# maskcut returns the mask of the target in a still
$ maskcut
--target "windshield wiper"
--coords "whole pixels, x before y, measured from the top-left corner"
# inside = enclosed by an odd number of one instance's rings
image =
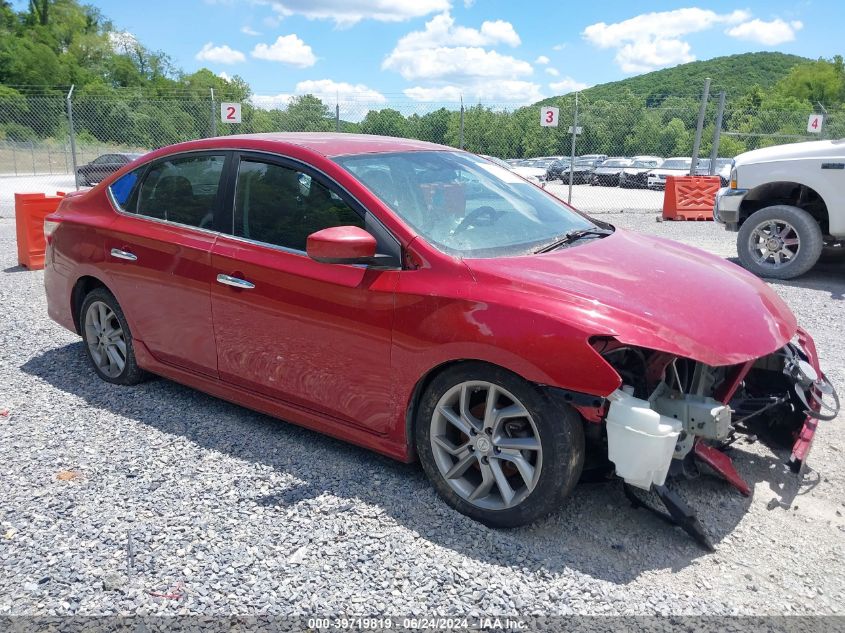
[[[558,248],[569,244],[580,239],[587,237],[603,237],[612,234],[613,231],[606,229],[596,228],[577,229],[569,231],[561,237],[535,251],[535,254],[539,254],[549,252]]]

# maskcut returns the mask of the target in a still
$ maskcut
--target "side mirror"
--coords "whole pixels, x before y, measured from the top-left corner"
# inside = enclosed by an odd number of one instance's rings
[[[338,226],[324,229],[311,234],[307,237],[306,252],[308,256],[318,262],[334,264],[369,264],[374,263],[376,256],[377,243],[374,237],[359,227],[351,226]]]

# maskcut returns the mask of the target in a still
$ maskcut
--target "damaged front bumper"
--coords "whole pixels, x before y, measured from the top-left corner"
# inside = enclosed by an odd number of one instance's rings
[[[805,465],[820,421],[836,418],[840,404],[834,388],[821,370],[814,342],[807,332],[799,328],[794,340],[770,355],[730,367],[710,367],[701,363],[622,344],[605,345],[601,353],[620,375],[624,386],[608,397],[605,417],[608,460],[614,464],[616,475],[624,480],[627,495],[636,505],[646,507],[682,527],[705,547],[713,547],[693,512],[665,483],[667,477],[697,472],[697,464],[705,464],[745,496],[751,495],[751,487],[738,473],[726,451],[739,437],[744,436],[778,448],[791,449],[789,464],[793,472],[800,472]],[[663,512],[650,506],[634,489],[655,492],[667,511]]]

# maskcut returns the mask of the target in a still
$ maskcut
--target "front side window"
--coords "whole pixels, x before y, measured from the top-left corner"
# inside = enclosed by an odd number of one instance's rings
[[[311,233],[334,226],[356,226],[364,229],[364,218],[333,192],[307,174],[288,167],[260,161],[242,160],[238,170],[233,221],[233,234],[240,237],[305,252],[307,238]]]
[[[213,218],[219,186],[225,160],[223,155],[194,155],[174,158],[157,162],[149,169],[139,191],[137,207],[137,213],[144,216],[201,228],[212,228]]]
[[[595,224],[543,190],[531,184],[510,171],[469,153],[445,151],[417,151],[344,156],[333,159],[359,180],[409,225],[428,241],[447,253],[469,257],[495,257],[530,253],[572,230],[594,228]]]

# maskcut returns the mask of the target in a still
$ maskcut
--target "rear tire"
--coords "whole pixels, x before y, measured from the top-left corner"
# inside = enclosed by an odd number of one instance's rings
[[[491,527],[514,527],[526,524],[555,511],[572,491],[582,472],[585,454],[583,428],[580,418],[568,405],[555,402],[547,393],[504,369],[479,362],[469,362],[446,370],[434,378],[422,396],[415,418],[415,439],[417,451],[424,470],[441,497],[456,510]]]
[[[774,205],[757,211],[745,220],[740,229],[737,240],[737,248],[740,261],[744,267],[759,276],[777,279],[790,279],[806,273],[815,265],[821,254],[823,246],[823,238],[818,222],[806,211],[797,207],[786,205]]]
[[[93,290],[86,296],[80,309],[79,322],[88,358],[99,377],[108,382],[121,385],[135,385],[146,379],[147,374],[137,365],[132,336],[126,319],[115,297],[105,288],[100,287]]]

